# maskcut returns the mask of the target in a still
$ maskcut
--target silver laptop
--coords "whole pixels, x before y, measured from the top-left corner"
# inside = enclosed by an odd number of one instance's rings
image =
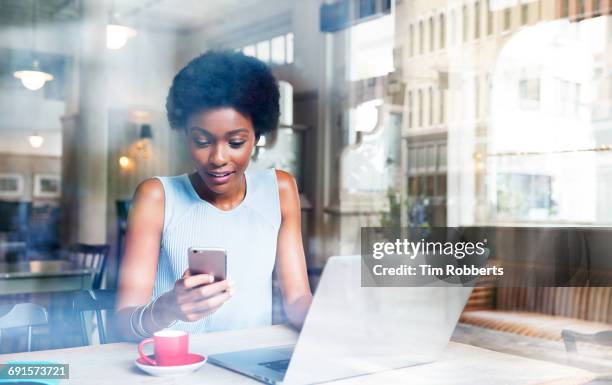
[[[473,287],[361,287],[361,256],[351,256],[331,257],[325,267],[308,314],[296,345],[264,348],[211,355],[209,362],[269,384],[309,384],[351,377],[430,362],[435,360],[446,347]]]

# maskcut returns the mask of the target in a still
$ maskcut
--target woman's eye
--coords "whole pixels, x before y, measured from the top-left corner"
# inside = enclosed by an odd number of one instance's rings
[[[232,141],[231,143],[230,141],[230,146],[234,148],[237,148],[242,146],[246,141]]]
[[[205,140],[198,140],[194,139],[194,143],[199,147],[203,147],[210,144],[210,142]]]

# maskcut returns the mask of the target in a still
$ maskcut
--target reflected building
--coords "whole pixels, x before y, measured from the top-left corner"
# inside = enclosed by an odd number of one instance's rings
[[[411,207],[423,207],[427,214],[423,220],[432,225],[469,225],[489,223],[542,222],[573,223],[610,223],[610,208],[606,198],[610,192],[609,147],[612,142],[610,123],[610,76],[608,48],[611,40],[610,5],[603,1],[401,1],[396,4],[395,56],[400,65],[396,67],[403,84],[405,171],[407,175],[407,193]]]

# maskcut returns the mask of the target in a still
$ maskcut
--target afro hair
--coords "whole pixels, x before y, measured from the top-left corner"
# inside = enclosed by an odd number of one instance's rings
[[[266,64],[259,60],[239,52],[229,51],[209,51],[191,60],[174,78],[167,97],[166,104],[167,116],[170,126],[174,129],[186,129],[187,120],[194,114],[218,108],[232,108],[251,119],[257,137],[274,130],[277,126],[280,113],[279,108],[279,90],[277,81]]]

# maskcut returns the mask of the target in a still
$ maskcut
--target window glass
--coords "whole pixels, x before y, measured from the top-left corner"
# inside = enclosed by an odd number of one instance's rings
[[[244,47],[243,50],[242,50],[245,55],[250,56],[256,56],[256,50],[254,45],[251,45]]]
[[[284,35],[273,38],[271,41],[271,62],[274,64],[284,64],[286,59],[285,57],[286,47],[285,40],[285,36]]]
[[[477,1],[474,6],[474,36],[477,40],[480,36],[480,3],[481,2]]]
[[[504,31],[508,30],[511,28],[511,24],[512,12],[511,8],[505,8],[503,12],[503,27]]]
[[[465,43],[468,39],[469,24],[468,19],[469,18],[467,6],[463,6],[462,9],[462,22],[463,36],[463,40]]]
[[[353,26],[350,30],[350,44],[348,74],[349,80],[353,81],[378,77],[386,75],[394,70],[393,55],[394,19],[391,15],[381,17]]]
[[[432,16],[429,20],[429,51],[433,51],[434,49],[434,39],[435,35],[434,26],[434,21]]]
[[[265,40],[258,43],[257,42],[256,48],[257,46],[256,52],[257,58],[261,60],[267,64],[270,60],[270,42],[269,40]]]
[[[286,39],[286,62],[289,64],[293,63],[294,59],[294,35],[293,33],[289,33],[285,35]]]
[[[444,14],[441,14],[440,17],[439,27],[440,29],[439,40],[440,38],[439,47],[442,49],[444,49],[446,45],[446,24],[445,26],[446,20]]]

